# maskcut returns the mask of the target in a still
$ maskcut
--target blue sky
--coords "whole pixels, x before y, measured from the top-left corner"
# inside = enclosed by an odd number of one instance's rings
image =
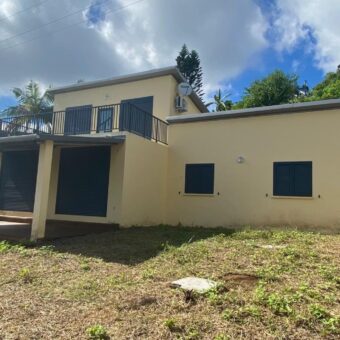
[[[276,69],[299,75],[300,85],[306,80],[311,88],[322,79],[325,73],[335,70],[340,60],[340,27],[337,13],[340,13],[340,0],[310,0],[306,2],[298,2],[291,0],[213,0],[214,6],[206,0],[175,0],[171,1],[149,0],[73,0],[47,1],[19,14],[18,11],[40,3],[35,0],[0,0],[0,110],[15,104],[10,88],[22,87],[31,79],[40,83],[42,88],[73,83],[80,79],[92,80],[172,65],[183,43],[199,52],[204,73],[205,92],[210,96],[220,88],[226,93],[230,92],[232,101],[239,100],[245,88],[253,81],[263,77]]]

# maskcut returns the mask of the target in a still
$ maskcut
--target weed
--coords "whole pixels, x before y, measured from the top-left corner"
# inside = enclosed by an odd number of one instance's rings
[[[87,336],[88,334],[89,339],[94,340],[104,340],[109,339],[109,336],[107,331],[104,326],[100,325],[95,325],[90,327],[86,330]]]
[[[231,338],[228,336],[223,334],[219,334],[215,336],[214,339],[215,340],[228,340]]]
[[[164,325],[171,331],[175,331],[177,328],[176,321],[173,319],[168,319],[164,321]]]
[[[312,315],[317,319],[325,319],[330,315],[326,309],[321,306],[317,304],[313,304],[309,306],[309,310]]]
[[[85,271],[89,271],[91,268],[88,262],[86,261],[82,261],[80,264],[80,268]]]
[[[31,283],[33,280],[33,278],[29,269],[27,268],[23,268],[19,271],[19,275],[23,282],[26,283]]]
[[[235,318],[235,312],[233,310],[229,309],[225,309],[223,312],[222,316],[224,320],[230,320],[234,318]]]
[[[280,315],[288,315],[292,314],[293,311],[290,304],[290,300],[287,296],[283,296],[276,293],[273,293],[268,296],[267,300],[267,304],[268,306],[275,314]]]

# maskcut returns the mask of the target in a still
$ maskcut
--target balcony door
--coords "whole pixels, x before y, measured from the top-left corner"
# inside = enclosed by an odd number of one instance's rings
[[[89,134],[91,130],[92,105],[87,105],[85,106],[72,107],[66,108],[65,114],[65,118],[64,135],[68,135]]]
[[[153,95],[148,97],[144,97],[124,100],[121,101],[120,118],[119,120],[120,124],[120,131],[130,131],[148,138],[152,138],[152,127],[153,119],[152,121],[153,109]]]

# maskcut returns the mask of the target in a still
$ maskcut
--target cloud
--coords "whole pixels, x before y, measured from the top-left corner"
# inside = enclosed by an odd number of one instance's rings
[[[311,0],[307,1],[277,0],[276,5],[276,18],[273,23],[273,29],[276,33],[271,36],[275,36],[275,45],[278,50],[291,52],[295,48],[301,43],[304,43],[309,52],[313,52],[316,65],[325,72],[334,71],[340,62],[340,27],[339,22],[340,4],[340,0]]]
[[[198,50],[202,61],[207,91],[215,89],[223,82],[236,76],[254,64],[255,57],[268,46],[264,35],[268,27],[267,22],[258,5],[251,0],[215,0],[211,1],[199,0],[174,0],[170,1],[148,0],[135,1],[131,0],[60,0],[46,2],[41,5],[2,21],[0,27],[0,94],[15,86],[23,86],[30,78],[45,84],[59,85],[75,82],[79,79],[90,80],[175,64],[175,58],[183,43],[187,43],[189,48]],[[23,8],[31,6],[38,2],[31,0],[0,0],[0,18],[8,16]],[[48,23],[76,11],[80,12],[52,24]]]

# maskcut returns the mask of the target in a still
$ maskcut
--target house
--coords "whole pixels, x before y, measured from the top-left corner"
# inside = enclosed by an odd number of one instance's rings
[[[185,80],[174,66],[105,80],[80,83],[50,90],[55,100],[54,112],[32,116],[3,118],[0,122],[0,153],[1,157],[0,194],[0,215],[32,217],[31,240],[44,238],[46,222],[50,220],[83,222],[97,224],[118,224],[122,226],[140,225],[179,224],[194,226],[287,225],[322,227],[338,231],[340,224],[340,188],[337,182],[340,172],[340,163],[337,156],[340,145],[337,129],[340,124],[340,100],[283,105],[226,112],[209,113],[200,98],[194,93],[187,97],[185,111],[176,109],[175,102],[177,85]]]

